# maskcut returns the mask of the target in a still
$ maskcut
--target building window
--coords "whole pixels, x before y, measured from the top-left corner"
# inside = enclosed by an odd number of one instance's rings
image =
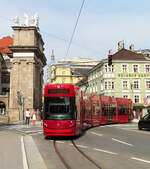
[[[104,71],[107,72],[107,65],[104,65]]]
[[[62,75],[66,75],[66,71],[62,71]]]
[[[146,88],[149,89],[150,89],[150,81],[146,81]]]
[[[127,65],[122,65],[122,71],[123,73],[127,73],[128,72],[127,67]]]
[[[1,83],[10,83],[10,73],[8,72],[2,72],[1,79]]]
[[[109,65],[104,65],[104,72],[114,72],[114,65],[108,66]]]
[[[134,101],[135,103],[139,103],[140,102],[139,97],[139,95],[135,95],[134,97]]]
[[[128,95],[123,95],[123,98],[128,98]]]
[[[107,81],[105,81],[105,89],[107,89]]]
[[[146,73],[150,73],[150,65],[145,65],[145,71]]]
[[[133,81],[133,88],[135,89],[139,89],[139,81],[135,80],[137,81]]]
[[[108,81],[108,89],[111,89],[111,81]]]
[[[112,89],[114,89],[114,82],[112,82]]]
[[[64,84],[66,79],[64,78],[62,78],[62,83]]]
[[[134,73],[138,73],[138,65],[133,65],[133,71]]]
[[[123,89],[128,89],[128,81],[124,80],[123,81],[122,83]]]
[[[107,89],[114,89],[114,82],[110,81],[105,81],[104,84],[104,88]]]

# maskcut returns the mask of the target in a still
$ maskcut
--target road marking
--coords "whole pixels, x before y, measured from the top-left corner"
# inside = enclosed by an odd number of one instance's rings
[[[150,163],[150,161],[138,158],[134,157],[131,157],[132,160],[135,160],[147,163]]]
[[[115,155],[119,155],[117,153],[105,150],[101,149],[93,148],[93,150],[94,150],[106,153]]]
[[[135,124],[114,124],[110,125],[106,125],[109,127],[125,127],[138,126]]]
[[[94,132],[90,132],[93,134],[99,136],[103,136],[103,134],[96,133]]]
[[[128,131],[135,132],[143,134],[150,135],[150,133],[142,130],[143,131],[139,130],[133,130],[129,129],[131,130],[127,129],[122,129]],[[121,128],[120,127],[120,129],[121,129]]]
[[[112,140],[118,142],[129,146],[133,146],[133,145],[123,141],[113,138],[112,139]]]
[[[139,128],[135,127],[137,128],[121,128],[119,129],[130,130],[137,130]]]
[[[81,145],[77,145],[77,147],[85,148],[89,148],[87,146]]]
[[[57,143],[62,143],[62,144],[66,142],[61,141],[57,141]]]
[[[21,147],[23,160],[23,168],[25,169],[29,169],[28,166],[27,159],[26,155],[24,142],[23,137],[22,135],[21,137]]]

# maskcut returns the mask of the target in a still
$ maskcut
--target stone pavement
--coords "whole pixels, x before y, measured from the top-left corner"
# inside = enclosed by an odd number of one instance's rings
[[[1,138],[3,138],[3,142],[0,145],[1,145],[0,150],[2,151],[0,155],[0,168],[4,169],[8,169],[10,168],[7,168],[11,166],[11,169],[47,169],[47,167],[39,151],[38,147],[33,138],[31,135],[20,135],[14,134],[9,131],[6,131],[2,130],[2,126],[7,125],[8,127],[8,124],[2,123],[0,121],[0,134]],[[41,122],[36,122],[36,126],[28,125],[30,126],[34,127],[32,128],[40,127],[42,130]],[[15,124],[18,126],[28,126],[26,125],[24,125],[21,121],[13,124]],[[135,119],[131,121],[134,123],[138,123],[139,119]],[[12,145],[11,140],[14,140],[13,144],[13,148],[11,145]],[[8,155],[6,156],[2,156],[2,154],[6,154]],[[12,166],[13,164],[16,167],[12,168]],[[56,168],[53,165],[52,169]],[[7,164],[7,159],[10,162],[8,163]],[[8,138],[12,137],[11,138],[11,139]],[[0,141],[2,141],[2,139],[1,139]],[[11,150],[14,149],[16,150]]]
[[[20,120],[20,122],[14,123],[8,124],[4,122],[0,122],[0,138],[1,136],[0,143],[0,169],[47,169],[46,165],[45,164],[33,139],[32,136],[28,135],[21,135],[23,134],[18,135],[17,133],[12,132],[9,130],[4,130],[8,128],[7,127],[12,126],[15,124],[14,126],[19,127],[25,126],[27,127],[29,126],[28,125],[24,125]],[[30,128],[31,126],[33,129],[41,127],[39,128],[43,129],[42,128],[41,122],[37,121],[36,124],[36,126],[29,125]]]

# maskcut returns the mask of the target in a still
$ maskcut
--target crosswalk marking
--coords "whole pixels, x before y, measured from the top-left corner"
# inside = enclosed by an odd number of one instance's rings
[[[3,126],[0,126],[0,130],[11,130],[12,131],[13,130],[20,133],[27,135],[35,135],[42,134],[43,133],[43,129],[41,127],[39,128],[40,127],[33,128],[32,126],[20,125],[10,125],[6,126],[7,125]]]

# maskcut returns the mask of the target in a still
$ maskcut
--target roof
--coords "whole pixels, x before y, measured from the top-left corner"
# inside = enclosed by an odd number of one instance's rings
[[[1,40],[0,38],[0,53],[11,53],[11,51],[8,47],[11,45],[13,45],[13,38],[9,36],[5,37],[4,36]]]
[[[125,49],[123,49],[119,50],[119,51],[112,55],[112,59],[115,60],[142,60],[140,61],[144,60],[147,60],[144,55],[139,53],[133,52],[129,50]]]

